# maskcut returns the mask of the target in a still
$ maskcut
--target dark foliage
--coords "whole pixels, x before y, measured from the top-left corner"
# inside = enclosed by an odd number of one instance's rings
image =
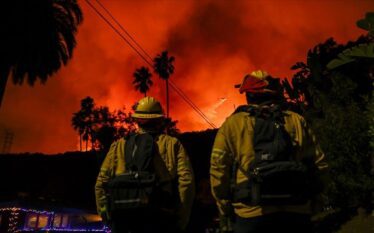
[[[98,161],[94,153],[66,152],[68,153],[48,156],[40,154],[0,155],[0,201],[20,199],[19,194],[30,200],[37,200],[42,198],[48,201],[52,201],[71,206],[88,209],[95,210],[94,193],[94,186],[99,166]]]
[[[370,130],[373,120],[372,100],[374,60],[366,57],[357,57],[352,61],[341,65],[331,70],[326,67],[328,63],[344,51],[362,44],[373,44],[374,40],[373,36],[367,35],[345,45],[341,45],[330,39],[314,48],[308,52],[307,63],[298,62],[291,68],[297,71],[293,77],[290,84],[286,79],[283,84],[288,100],[289,107],[303,115],[312,127],[329,163],[331,181],[325,194],[326,205],[333,209],[334,213],[323,219],[317,224],[320,226],[318,232],[332,232],[349,218],[352,208],[363,207],[369,210],[372,206],[372,194],[374,190],[374,182],[370,160],[374,150],[370,145],[373,140],[373,135]],[[325,228],[328,224],[331,228]]]
[[[217,217],[217,212],[214,199],[213,198],[210,189],[210,180],[209,176],[210,162],[210,156],[217,130],[207,130],[205,131],[184,133],[177,136],[185,148],[190,158],[194,172],[195,177],[196,189],[197,191],[191,219],[190,230],[189,232],[205,232],[205,229],[210,226],[208,225],[213,223],[213,219]]]
[[[75,35],[78,26],[82,20],[82,12],[76,0],[40,0],[36,1],[22,0],[13,0],[11,1],[1,1],[0,6],[1,11],[0,16],[0,27],[2,30],[1,36],[0,51],[0,105],[3,96],[8,77],[12,75],[14,84],[22,84],[26,78],[29,85],[33,85],[38,79],[44,84],[49,77],[60,69],[61,65],[65,65],[72,56],[74,47],[76,46]]]
[[[350,220],[357,214],[356,208],[347,208],[343,210],[339,210],[332,213],[328,214],[321,219],[317,219],[315,222],[315,232],[318,233],[326,233],[337,232],[341,229],[342,223],[348,222]]]
[[[158,74],[161,79],[165,80],[166,88],[166,116],[169,117],[169,81],[168,81],[170,77],[174,72],[174,67],[173,62],[174,64],[175,59],[173,56],[169,56],[167,51],[163,51],[162,53],[157,55],[153,60],[154,64],[153,65],[154,71],[157,75]]]
[[[82,141],[86,141],[86,152],[87,150],[88,142],[91,141],[91,150],[107,151],[109,148],[112,142],[135,131],[135,124],[130,113],[126,113],[124,108],[123,110],[110,111],[107,106],[96,106],[96,105],[91,97],[87,97],[81,100],[81,108],[77,113],[73,113],[72,122],[73,129],[79,132],[81,142]]]
[[[160,77],[161,78],[165,80],[169,79],[170,75],[174,73],[174,67],[173,63],[175,60],[176,59],[172,56],[168,56],[168,51],[163,51],[162,53],[157,55],[154,59],[154,69],[155,73],[159,75]]]
[[[169,117],[170,118],[165,118],[163,124],[163,131],[169,135],[174,136],[176,136],[180,134],[180,130],[177,127],[178,120],[173,120],[173,119]]]
[[[81,108],[78,112],[74,113],[72,119],[71,118],[71,123],[74,129],[74,130],[78,131],[80,138],[80,149],[82,152],[82,140],[87,142],[86,143],[86,150],[87,152],[88,143],[91,133],[92,135],[93,115],[95,104],[93,98],[92,98],[88,96],[87,97],[81,100]]]
[[[126,113],[125,109],[112,111],[106,106],[96,106],[93,99],[89,96],[81,100],[81,108],[78,112],[74,113],[71,122],[73,128],[80,136],[80,149],[82,152],[82,141],[86,141],[86,152],[88,149],[88,142],[91,141],[91,150],[97,150],[101,153],[106,154],[110,146],[114,141],[126,136],[136,131],[136,126],[135,119],[132,118],[130,112]],[[172,136],[177,136],[180,132],[177,126],[178,121],[168,118],[164,118],[161,129],[164,132]],[[137,107],[134,104],[133,109]]]
[[[209,179],[210,156],[214,141],[217,130],[212,130],[208,129],[210,130],[195,132],[189,132],[181,134],[177,136],[185,148],[189,156],[190,156],[196,178],[201,179]]]
[[[151,79],[152,75],[149,70],[148,68],[143,66],[135,71],[133,75],[134,79],[133,84],[136,90],[137,90],[145,96],[150,88],[153,84],[152,80]]]
[[[374,12],[368,12],[363,19],[358,20],[356,24],[358,27],[367,31],[369,31],[369,33],[374,34]]]

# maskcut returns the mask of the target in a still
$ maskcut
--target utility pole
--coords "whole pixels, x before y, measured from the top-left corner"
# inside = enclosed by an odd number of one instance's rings
[[[4,139],[1,152],[3,154],[10,153],[12,144],[13,144],[14,134],[12,131],[5,129],[4,134],[3,140]]]

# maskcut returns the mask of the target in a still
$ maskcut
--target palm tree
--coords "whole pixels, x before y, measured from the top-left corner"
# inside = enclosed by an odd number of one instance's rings
[[[94,122],[93,131],[91,137],[92,147],[93,149],[96,144],[96,148],[98,148],[102,150],[108,150],[110,146],[115,139],[117,131],[116,125],[117,121],[117,117],[115,114],[115,112],[111,112],[107,106],[99,106],[101,107],[96,107],[94,110]]]
[[[148,68],[143,66],[143,67],[136,69],[136,70],[133,75],[134,79],[133,83],[135,87],[135,89],[144,94],[145,97],[147,93],[147,92],[153,84],[152,80],[151,79],[152,74],[150,72]]]
[[[82,20],[82,12],[76,0],[40,0],[36,1],[24,0],[10,0],[8,1],[1,1],[0,6],[1,11],[0,18],[0,27],[2,30],[0,49],[0,107],[2,101],[9,76],[12,76],[14,84],[22,84],[26,78],[29,85],[33,85],[38,80],[44,84],[50,76],[57,72],[62,65],[66,65],[68,61],[72,56],[74,48],[76,44],[75,36],[78,26]]]
[[[73,116],[71,122],[74,129],[74,130],[78,131],[80,139],[80,151],[82,151],[82,136],[84,132],[84,117],[82,113],[82,111],[77,111],[79,112],[73,113]]]
[[[180,134],[180,130],[177,127],[178,120],[173,120],[170,118],[165,118],[163,122],[163,128],[166,134],[173,136],[178,136],[176,135]]]
[[[93,130],[95,118],[95,104],[93,98],[92,98],[88,96],[87,97],[81,100],[81,107],[79,111],[73,114],[71,121],[74,130],[77,130],[80,136],[80,146],[82,150],[82,141],[86,141],[86,152],[88,149],[88,141],[93,138]]]
[[[153,60],[154,64],[154,69],[155,73],[157,73],[161,79],[165,80],[166,86],[166,107],[167,111],[166,112],[166,116],[169,117],[169,85],[168,80],[171,74],[173,74],[174,70],[173,62],[175,61],[175,58],[172,56],[169,57],[167,51],[163,51],[162,53],[157,55]]]
[[[88,96],[87,97],[81,100],[81,111],[84,118],[84,123],[83,140],[86,141],[86,152],[88,149],[88,142],[90,138],[92,142],[94,119],[95,105],[94,100],[92,97]]]

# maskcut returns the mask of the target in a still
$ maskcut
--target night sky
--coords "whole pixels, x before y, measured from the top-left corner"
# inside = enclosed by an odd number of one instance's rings
[[[364,16],[366,12],[374,10],[374,1],[342,0],[328,0],[300,1],[292,0],[232,1],[216,0],[126,0],[102,0],[102,2],[152,57],[166,49],[176,58],[175,73],[171,78],[218,127],[236,106],[245,102],[244,96],[241,96],[233,86],[241,81],[245,74],[255,69],[264,69],[273,75],[284,78],[292,75],[290,68],[296,61],[305,61],[307,50],[331,37],[342,43],[355,39],[365,32],[356,27],[355,22]],[[71,114],[79,110],[80,100],[87,96],[92,96],[98,105],[108,105],[111,109],[130,108],[142,95],[134,90],[132,83],[134,70],[146,63],[89,8],[86,2],[81,0],[80,4],[84,15],[84,20],[77,35],[77,45],[72,60],[44,85],[38,83],[33,87],[25,85],[16,86],[9,82],[0,112],[0,135],[5,127],[14,132],[12,152],[36,152],[53,153],[76,150],[79,144],[78,136],[71,126]],[[175,92],[171,91],[171,117],[179,121],[178,126],[182,131],[203,130],[209,127]],[[154,74],[154,84],[149,94],[165,102],[164,83]]]

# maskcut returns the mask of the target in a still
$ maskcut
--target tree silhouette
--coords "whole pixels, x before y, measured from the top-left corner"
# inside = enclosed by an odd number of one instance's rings
[[[373,41],[365,41],[364,43],[358,44],[354,46],[349,47],[337,55],[338,56],[327,64],[327,69],[331,70],[335,69],[352,62],[356,62],[359,60],[363,60],[374,59],[374,45]],[[363,19],[358,20],[356,23],[357,26],[362,29],[368,31],[368,37],[374,38],[374,12],[368,12]]]
[[[72,125],[74,130],[78,131],[80,140],[80,151],[82,151],[82,136],[84,132],[84,117],[81,111],[77,111],[79,112],[73,113],[73,116],[71,122]]]
[[[165,133],[174,136],[176,136],[180,134],[180,130],[177,127],[178,120],[173,120],[170,118],[165,118],[163,122],[163,129]]]
[[[1,1],[0,6],[1,11],[0,16],[0,23],[2,42],[0,46],[0,107],[3,98],[8,78],[12,76],[14,84],[22,84],[26,78],[29,85],[33,85],[38,79],[42,83],[46,82],[48,78],[60,69],[61,65],[66,65],[68,61],[72,56],[74,48],[76,44],[75,35],[78,26],[82,20],[82,12],[76,0],[40,0],[36,1],[22,0],[14,0],[10,1]]]
[[[357,21],[356,24],[358,27],[367,31],[371,34],[374,35],[374,12],[367,12],[364,18]]]
[[[150,72],[148,68],[143,66],[135,71],[133,75],[134,79],[133,83],[135,87],[135,89],[146,96],[147,93],[150,88],[153,84],[152,80],[151,79],[152,74]]]
[[[291,81],[292,85],[287,81],[283,82],[284,86],[291,108],[296,110],[304,116],[314,132],[325,154],[329,164],[331,181],[328,186],[325,195],[325,202],[336,211],[334,215],[349,213],[351,209],[361,206],[366,207],[371,205],[371,196],[374,189],[374,182],[372,178],[370,161],[374,143],[372,127],[373,118],[373,75],[374,59],[362,58],[355,58],[355,61],[342,64],[331,69],[327,66],[334,59],[340,56],[343,51],[349,51],[361,44],[373,44],[374,38],[368,34],[344,45],[338,44],[332,39],[318,45],[309,51],[306,63],[298,62],[291,68],[297,71]],[[323,226],[332,225],[338,226],[343,222],[331,222],[331,217],[321,221],[319,232],[327,232],[322,230]]]
[[[84,123],[83,140],[86,141],[86,152],[88,149],[88,142],[92,136],[94,120],[94,110],[95,106],[94,99],[88,96],[81,101],[81,108],[82,114],[84,117]]]
[[[90,136],[92,147],[90,148],[94,149],[98,148],[100,149],[101,145],[113,142],[115,138],[116,133],[116,129],[115,125],[116,121],[116,116],[111,112],[107,106],[101,106],[99,107],[95,107],[93,111],[93,123],[92,130]]]
[[[131,113],[126,113],[124,109],[120,110],[117,110],[115,114],[116,118],[116,122],[117,134],[116,138],[118,139],[119,138],[124,137],[131,133],[136,131],[135,120],[131,117]]]
[[[112,111],[106,106],[96,106],[92,97],[85,97],[81,102],[80,110],[73,114],[71,121],[73,128],[80,134],[80,141],[84,141],[86,144],[86,152],[88,149],[88,144],[90,141],[92,150],[97,150],[104,151],[108,150],[113,141],[122,137],[126,136],[130,133],[135,131],[136,129],[134,121],[131,117],[131,113],[126,113],[125,109]]]
[[[161,79],[165,80],[166,88],[166,117],[169,117],[169,83],[168,81],[170,76],[174,71],[174,67],[173,63],[176,59],[172,56],[169,57],[169,56],[167,51],[163,51],[162,53],[157,55],[153,60],[154,64],[154,69],[155,73],[157,73]]]
[[[71,120],[73,128],[78,132],[80,136],[80,140],[82,140],[86,142],[86,152],[88,149],[88,141],[91,139],[92,142],[92,137],[94,124],[95,104],[93,98],[92,98],[88,96],[87,97],[81,100],[81,104],[80,109],[78,112],[74,113],[73,114],[72,120]]]

